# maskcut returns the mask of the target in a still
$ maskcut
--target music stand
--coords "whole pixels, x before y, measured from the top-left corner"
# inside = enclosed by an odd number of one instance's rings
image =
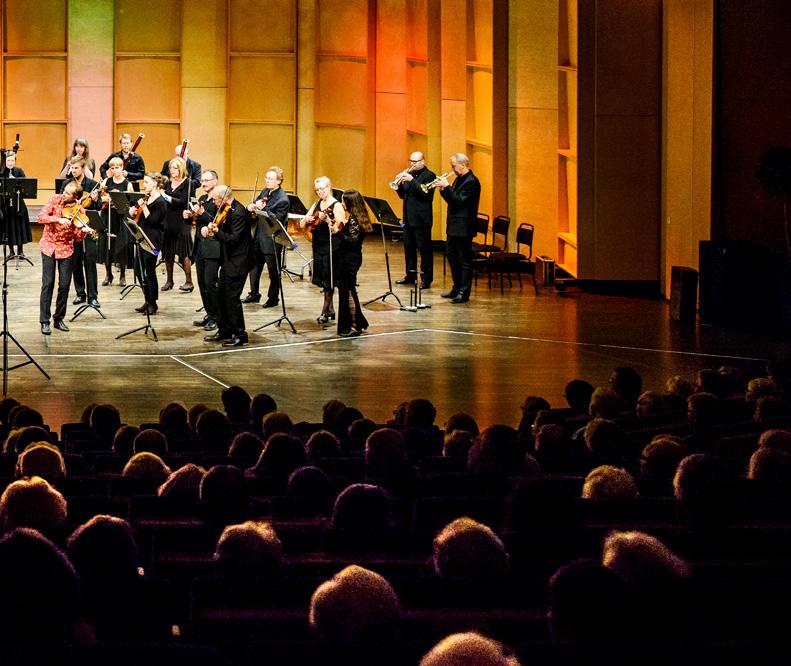
[[[298,196],[294,194],[288,194],[290,205],[288,219],[292,219],[301,220],[307,214],[308,210],[304,204]],[[288,275],[293,284],[293,277],[299,277],[302,281],[304,278],[304,271],[307,267],[310,275],[312,274],[311,266],[313,259],[309,259],[298,249],[298,245],[294,242],[293,249],[304,261],[299,273],[289,270],[286,266],[286,261],[284,261],[282,270]]]
[[[391,226],[400,226],[400,221],[386,200],[372,197],[363,197],[369,208],[373,213],[379,223],[383,245],[386,264],[386,269],[388,284],[388,290],[383,294],[362,304],[367,305],[376,301],[380,300],[384,303],[388,296],[393,296],[397,301],[401,309],[405,309],[399,297],[392,289],[392,282],[389,255],[384,228],[386,221]]]
[[[33,178],[7,178],[1,179],[0,190],[5,204],[11,199],[15,199],[15,207],[16,217],[20,216],[21,205],[23,199],[35,199],[37,196],[37,179]],[[33,262],[24,256],[15,255],[16,263],[15,269],[18,269],[20,259],[33,266]],[[10,215],[7,215],[9,209],[4,204],[4,212],[6,215],[6,225],[11,223]],[[10,260],[4,258],[4,262]],[[19,222],[21,225],[21,218]]]
[[[65,183],[72,178],[55,178],[55,194],[62,193],[63,187]]]
[[[128,216],[130,207],[135,204],[142,198],[143,194],[139,192],[130,192],[110,190],[108,193],[111,199],[111,203],[116,210],[117,217],[123,222],[125,222],[124,218]],[[119,300],[124,300],[129,293],[136,287],[141,288],[137,281],[137,272],[133,269],[133,278],[131,282],[121,289]],[[136,242],[133,247],[133,261],[136,266],[137,260],[138,245]]]
[[[144,291],[147,286],[147,279],[146,274],[143,268],[142,258],[140,252],[145,251],[157,256],[159,251],[145,233],[139,225],[130,219],[125,219],[124,223],[135,241],[135,258],[137,270],[139,271],[142,285],[139,285]],[[116,339],[120,339],[141,330],[147,335],[150,328],[154,341],[158,342],[158,338],[155,330],[151,322],[151,315],[149,309],[145,308],[146,320],[146,324],[135,328],[116,336]],[[134,193],[123,193],[126,194],[136,194]]]
[[[101,233],[105,231],[107,227],[99,212],[91,209],[85,211],[89,221],[88,224],[94,231]],[[86,302],[78,307],[74,314],[70,319],[70,321],[74,321],[84,312],[88,309],[95,310],[103,319],[107,319],[99,307]]]
[[[266,236],[272,237],[275,252],[274,254],[278,276],[280,276],[280,250],[277,246],[295,249],[297,245],[279,220],[273,216],[267,211],[256,211],[259,228]],[[280,300],[282,308],[282,315],[278,318],[260,326],[253,331],[256,332],[271,325],[275,325],[279,327],[284,320],[288,323],[295,335],[297,332],[292,322],[287,315],[282,279],[279,278],[279,288]]]

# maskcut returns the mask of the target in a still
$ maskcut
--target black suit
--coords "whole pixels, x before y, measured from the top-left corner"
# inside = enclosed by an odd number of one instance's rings
[[[185,161],[186,163],[187,177],[191,182],[190,191],[194,194],[201,185],[201,180],[202,168],[200,164],[188,157]],[[169,166],[170,160],[166,160],[163,164],[161,174],[169,178],[170,178]]]
[[[414,180],[400,183],[397,189],[397,194],[403,201],[403,223],[405,266],[407,282],[415,282],[417,275],[417,252],[420,252],[421,261],[422,281],[424,286],[430,285],[433,279],[433,254],[431,246],[431,230],[433,222],[433,216],[432,205],[434,193],[434,189],[424,192],[420,189],[420,184],[428,184],[436,178],[436,173],[424,167],[412,174]]]
[[[251,265],[252,244],[251,237],[251,215],[241,203],[235,200],[231,203],[231,211],[214,236],[221,244],[222,256],[219,280],[219,310],[218,335],[246,336],[243,311],[240,299],[246,277]]]
[[[131,153],[127,164],[124,168],[127,174],[126,178],[131,182],[135,183],[135,181],[142,180],[145,174],[145,164],[143,159],[138,153]],[[116,151],[111,154],[100,167],[100,172],[102,179],[107,178],[107,170],[109,167],[109,161],[114,157],[118,157],[123,160],[123,151]]]
[[[451,186],[447,187],[441,191],[441,196],[448,203],[446,237],[446,254],[451,270],[453,281],[452,293],[468,300],[470,295],[472,280],[472,240],[476,234],[476,223],[481,190],[480,182],[471,170],[463,176],[457,177]]]
[[[89,300],[98,298],[98,280],[97,273],[98,251],[98,242],[87,235],[84,240],[74,245],[74,252],[72,258],[72,270],[75,289],[78,296],[83,297],[87,296]],[[97,185],[97,181],[85,177],[81,185],[85,194],[90,193]],[[100,211],[102,207],[101,196],[97,201],[90,204],[87,209]],[[76,180],[71,176],[64,183],[60,192],[63,193],[67,184]]]
[[[267,296],[268,302],[277,302],[279,298],[279,290],[280,282],[279,267],[282,263],[284,254],[284,247],[277,243],[277,250],[280,254],[276,260],[275,254],[276,248],[272,237],[263,231],[260,224],[256,224],[254,234],[253,244],[254,248],[253,261],[253,266],[250,272],[250,294],[255,297],[260,297],[259,289],[260,279],[264,264],[266,264],[270,281]],[[263,209],[279,221],[285,227],[287,226],[290,203],[288,196],[282,188],[278,188],[271,192],[267,189],[262,190],[256,200],[267,198],[267,202]]]
[[[214,218],[216,211],[216,206],[211,198],[204,194],[198,199],[204,207],[204,213],[197,218],[196,225],[195,242],[193,248],[193,257],[196,267],[198,285],[206,317],[215,322],[219,320],[219,302],[218,298],[219,278],[219,272],[222,254],[221,245],[215,237],[202,237],[201,228],[205,227]]]

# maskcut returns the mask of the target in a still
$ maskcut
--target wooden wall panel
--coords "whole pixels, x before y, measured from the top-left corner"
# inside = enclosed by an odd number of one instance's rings
[[[174,53],[180,51],[182,0],[116,0],[116,40],[115,47],[117,52],[148,53]],[[189,11],[188,4],[184,10]]]
[[[292,56],[279,57],[271,56],[232,56],[230,60],[228,97],[229,109],[228,113],[230,121],[245,120],[262,120],[282,122],[295,122],[296,67]]]
[[[467,34],[466,29],[466,0],[440,0],[441,8],[441,19],[442,31],[440,35],[441,49],[440,59],[441,67],[441,97],[445,100],[463,100],[466,92],[466,75],[467,49],[459,46],[466,43]]]
[[[493,106],[492,89],[492,70],[472,68],[468,76],[467,85],[467,97],[468,103],[466,113],[466,130],[467,138],[490,145],[492,140],[492,110]]]
[[[3,80],[4,118],[12,120],[32,119],[43,120],[65,119],[67,111],[66,94],[66,60],[62,58],[25,56],[4,58],[5,69]]]
[[[407,85],[406,126],[409,130],[426,134],[428,122],[428,97],[429,93],[428,78],[428,65],[424,62],[410,61],[407,65]]]
[[[492,153],[490,149],[474,145],[468,144],[465,151],[470,160],[470,166],[481,182],[481,195],[479,207],[479,211],[491,214],[492,206]],[[443,172],[451,169],[449,166],[447,168],[443,167]],[[449,179],[451,183],[456,176],[452,176]]]
[[[467,60],[476,62],[492,64],[493,33],[492,26],[493,0],[467,0]]]
[[[365,192],[365,165],[360,156],[364,155],[366,136],[365,130],[349,128],[319,127],[317,132],[316,155],[316,173],[314,177],[325,175],[331,179],[334,187],[339,187],[344,189],[355,188]]]
[[[258,187],[263,187],[263,179],[266,168],[273,165],[279,165],[285,171],[283,186],[286,190],[295,188],[294,164],[294,128],[289,126],[231,123],[229,130],[229,160],[230,172],[227,178],[234,189],[245,190],[252,190],[256,176],[256,171],[260,174]]]
[[[201,0],[201,2],[191,3],[183,15],[181,50],[182,69],[181,74],[181,83],[183,87],[208,88],[224,88],[227,84],[227,76],[228,34],[226,12],[226,0]],[[235,6],[237,2],[231,2],[231,8]]]
[[[16,133],[20,134],[22,148],[18,160],[18,165],[25,170],[27,177],[38,178],[39,195],[37,201],[42,202],[54,193],[54,180],[60,171],[64,155],[63,147],[67,142],[66,125],[62,123],[38,123],[34,124],[16,123],[7,123],[4,127],[3,146],[12,145]]]
[[[320,53],[329,54],[357,54],[362,55],[368,53],[368,0],[323,0],[316,3],[318,18],[318,49]]]
[[[80,136],[87,138],[94,160],[101,154],[101,162],[111,152],[116,150],[117,140],[113,141],[114,126],[112,114],[113,102],[113,94],[112,87],[103,87],[82,87],[73,91],[69,98],[69,137],[67,141],[67,153],[70,153],[73,139]]]
[[[318,63],[318,75],[316,107],[316,123],[321,124],[332,124],[364,126],[368,119],[368,65],[356,59],[337,59],[321,58]]]
[[[178,119],[180,115],[180,62],[178,57],[124,57],[117,58],[116,67],[116,117],[119,122],[135,119],[165,120]]]
[[[160,172],[164,161],[172,158],[174,146],[181,142],[182,138],[178,124],[160,123],[144,123],[140,122],[128,124],[118,122],[116,128],[118,137],[124,133],[129,133],[134,141],[140,132],[144,133],[145,137],[141,143],[138,151],[144,160],[147,172],[153,171]],[[102,161],[107,156],[101,156]],[[114,145],[118,146],[117,139]],[[115,146],[114,151],[119,149]]]
[[[429,27],[429,0],[406,0],[406,4],[405,12],[407,19],[408,28],[407,33],[407,56],[411,58],[420,59],[428,59],[429,55],[428,43]],[[435,38],[435,32],[432,26],[432,38]]]
[[[295,52],[296,28],[296,6],[294,0],[231,0],[229,6],[229,47],[232,52],[244,52],[291,53]]]
[[[223,180],[226,175],[226,124],[217,120],[225,117],[226,93],[224,88],[183,88],[181,127],[182,134],[190,139],[190,155],[204,167],[216,170]]]
[[[388,187],[388,183],[393,180],[394,175],[409,166],[407,159],[408,151],[406,133],[403,126],[403,120],[405,113],[406,96],[398,94],[378,94],[377,99],[376,166],[374,192],[376,196],[386,198],[392,206],[399,206],[399,199],[396,193]],[[388,124],[388,118],[393,120]],[[398,125],[400,119],[402,125]]]
[[[405,92],[407,83],[406,62],[406,37],[408,30],[408,24],[405,20],[405,0],[377,0],[376,31],[376,90],[391,93],[396,92],[401,93]]]
[[[66,0],[5,0],[6,15],[4,28],[6,52],[14,52],[25,51],[30,52],[47,51],[66,52]]]

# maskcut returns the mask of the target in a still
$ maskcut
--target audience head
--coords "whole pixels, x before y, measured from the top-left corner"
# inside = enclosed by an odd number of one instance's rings
[[[161,458],[167,456],[168,452],[168,442],[166,436],[158,430],[154,429],[144,429],[135,438],[133,442],[133,453],[148,452],[153,453]]]
[[[404,425],[426,429],[430,429],[434,426],[434,422],[436,417],[436,410],[432,402],[423,398],[419,398],[409,401],[406,412]]]
[[[269,395],[265,393],[261,393],[254,396],[250,403],[248,418],[250,424],[257,431],[261,431],[263,418],[268,414],[277,410],[277,405],[275,400]]]
[[[178,403],[170,403],[162,408],[159,415],[159,425],[165,432],[172,433],[184,433],[188,432],[188,413],[185,407]]]
[[[603,545],[602,564],[616,572],[630,585],[655,587],[689,577],[692,572],[686,562],[670,550],[667,546],[654,536],[638,531],[614,531],[606,537]]]
[[[312,463],[317,459],[337,456],[340,452],[340,442],[337,436],[333,433],[327,430],[320,430],[313,433],[306,442],[305,447],[308,461]]]
[[[67,555],[80,577],[133,577],[138,575],[138,550],[132,529],[128,522],[118,517],[99,514],[81,525],[72,533],[67,542]]]
[[[759,437],[758,442],[758,448],[771,448],[780,450],[787,454],[791,454],[791,431],[780,429],[772,429],[764,431]]]
[[[142,431],[138,426],[128,425],[122,425],[116,432],[112,442],[112,451],[116,454],[127,458],[132,456],[134,452],[134,440]]]
[[[32,443],[50,443],[49,433],[44,428],[37,426],[25,426],[17,428],[11,430],[4,444],[4,452],[9,453],[20,453]]]
[[[393,419],[388,423],[401,426],[405,425],[407,408],[409,404],[407,400],[403,402],[399,403],[393,411]]]
[[[787,416],[790,410],[788,403],[779,396],[761,396],[755,402],[755,407],[753,415],[753,421],[760,423],[765,423],[777,418]]]
[[[57,447],[51,444],[42,442],[29,445],[18,458],[16,468],[18,477],[29,477],[38,476],[52,484],[56,483],[66,476],[66,468],[64,459]]]
[[[339,400],[331,399],[324,404],[322,410],[322,424],[331,430],[334,425],[338,413],[347,406]]]
[[[24,405],[18,405],[12,408],[9,416],[10,420],[10,424],[12,428],[22,428],[28,426],[37,426],[43,428],[44,424],[43,416],[36,410]]]
[[[304,446],[298,438],[288,434],[278,432],[269,437],[253,470],[256,476],[271,476],[279,478],[285,481],[293,471],[307,463],[307,458]]]
[[[231,442],[228,453],[229,457],[238,462],[240,467],[248,467],[254,464],[259,458],[264,447],[264,441],[251,432],[240,432],[235,436]]]
[[[348,428],[347,433],[348,440],[359,449],[363,449],[368,436],[379,427],[373,420],[366,418],[359,418],[351,423]]]
[[[67,515],[67,503],[63,495],[45,480],[39,477],[33,477],[28,479],[21,479],[10,483],[0,496],[0,529],[5,532],[18,527],[29,527],[35,529],[48,536],[57,536],[65,523]]]
[[[614,390],[604,387],[598,387],[592,392],[589,408],[589,415],[595,418],[610,419],[614,418],[618,415],[622,408],[622,401],[620,397]]]
[[[638,489],[633,477],[624,469],[608,465],[601,465],[592,470],[585,479],[582,491],[582,498],[594,500],[627,500],[636,499],[639,495]]]
[[[764,377],[750,379],[745,393],[745,400],[750,401],[755,401],[764,396],[775,396],[779,394],[778,388],[772,379]]]
[[[283,434],[290,435],[293,431],[293,424],[291,419],[286,413],[275,411],[267,414],[262,421],[262,431],[264,440],[268,440],[273,434]]]
[[[642,389],[642,381],[638,372],[633,367],[616,367],[611,373],[609,381],[610,386],[618,395],[621,399],[623,404],[631,406],[636,403]]]
[[[473,433],[466,430],[457,429],[445,434],[442,455],[449,458],[457,458],[467,460],[474,441],[476,437]]]
[[[272,526],[267,523],[249,520],[244,523],[226,526],[217,543],[214,555],[215,567],[218,573],[228,576],[248,578],[263,578],[275,580],[281,577],[282,557],[282,544]]]
[[[433,544],[433,562],[435,571],[441,578],[476,580],[502,578],[507,575],[509,568],[509,556],[501,540],[490,528],[468,517],[463,517],[452,521],[436,535]]]
[[[232,386],[223,390],[221,394],[221,399],[226,415],[231,423],[237,425],[247,425],[248,423],[251,401],[250,395],[242,388],[238,386]]]
[[[199,491],[200,503],[204,510],[206,516],[210,521],[226,525],[246,520],[249,512],[249,495],[243,472],[237,467],[230,465],[216,465],[206,472],[201,481]]]
[[[636,407],[636,412],[637,416],[642,417],[659,414],[665,411],[665,400],[663,395],[654,391],[645,391],[637,398]]]
[[[694,388],[691,382],[679,375],[674,375],[667,380],[665,384],[665,390],[667,394],[682,396],[685,400],[694,393]]]
[[[588,414],[591,397],[594,390],[593,385],[586,381],[579,379],[574,379],[567,383],[564,390],[564,396],[569,407],[579,414]]]
[[[517,476],[524,470],[525,462],[525,453],[517,432],[514,428],[504,425],[492,425],[482,431],[473,444],[468,456],[468,472],[474,475],[493,476]]]
[[[535,432],[534,437],[534,448],[537,454],[548,456],[562,456],[569,453],[569,442],[564,429],[561,425],[549,423],[539,427]]]
[[[287,488],[287,495],[291,496],[311,498],[317,502],[323,513],[328,512],[331,507],[336,494],[331,480],[323,470],[312,466],[305,466],[296,470],[289,476]]]
[[[157,490],[157,496],[164,497],[174,500],[185,501],[196,504],[199,499],[199,491],[201,482],[206,472],[204,468],[192,463],[187,463],[178,469],[172,472]]]
[[[196,424],[196,432],[202,448],[205,452],[214,455],[226,455],[228,450],[231,439],[231,426],[229,421],[225,414],[217,410],[210,409],[199,415]]]
[[[339,437],[344,438],[348,436],[348,431],[352,423],[360,419],[364,418],[362,412],[356,408],[347,406],[340,410],[336,416],[333,426],[333,431]]]
[[[119,411],[115,406],[108,404],[98,404],[91,413],[90,418],[90,427],[100,441],[108,443],[112,441],[118,429],[121,425],[121,419]]]
[[[752,455],[749,462],[748,471],[748,478],[754,480],[788,484],[791,480],[791,455],[779,449],[771,448],[759,448]]]
[[[198,438],[197,429],[197,422],[199,418],[204,412],[209,411],[209,407],[202,403],[194,405],[189,409],[187,420],[189,432],[192,437],[196,439]]]
[[[620,458],[624,452],[624,433],[620,426],[613,421],[597,417],[593,419],[585,426],[584,435],[585,444],[590,452],[600,459]]]
[[[468,632],[449,635],[443,639],[428,652],[420,661],[420,666],[519,666],[519,660],[500,643],[475,632]]]
[[[127,463],[121,473],[124,477],[151,482],[155,487],[165,482],[171,472],[170,469],[158,455],[145,451],[134,454]]]
[[[730,465],[722,458],[711,454],[699,453],[686,456],[679,464],[673,481],[675,496],[681,511],[689,523],[699,527],[717,526],[727,521],[732,500],[732,492],[733,476]]]
[[[356,483],[348,486],[337,497],[333,508],[331,525],[334,529],[368,530],[383,530],[391,528],[391,515],[390,496],[382,487],[370,484]]]
[[[696,430],[704,430],[718,423],[720,415],[720,407],[719,400],[713,393],[694,393],[687,398],[687,419],[690,426]]]
[[[645,477],[671,480],[674,476],[678,465],[684,456],[684,449],[679,438],[673,435],[656,435],[649,444],[643,449],[641,459],[641,475]]]
[[[703,369],[696,372],[693,386],[695,393],[709,393],[714,395],[718,398],[722,397],[724,384],[723,379],[718,370],[712,369]]]
[[[718,370],[721,377],[725,396],[739,395],[744,391],[744,377],[742,372],[738,367],[723,365]]]
[[[457,412],[450,416],[446,422],[444,433],[446,436],[456,430],[460,430],[468,432],[476,436],[480,433],[479,428],[475,419],[470,415],[464,412]]]
[[[0,399],[0,423],[5,424],[9,424],[9,414],[12,409],[20,404],[15,398],[8,396]]]
[[[406,444],[402,433],[391,428],[381,428],[369,434],[365,446],[365,453],[366,475],[370,477],[388,477],[399,476],[406,470],[407,462]]]

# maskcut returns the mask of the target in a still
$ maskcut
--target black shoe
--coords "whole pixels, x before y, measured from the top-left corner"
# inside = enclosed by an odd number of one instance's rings
[[[454,304],[466,303],[469,301],[469,297],[467,297],[461,294],[458,294],[453,298],[449,301]]]
[[[221,342],[229,339],[233,336],[229,333],[227,333],[218,331],[211,335],[204,336],[204,341],[211,342]]]
[[[458,292],[451,290],[451,291],[444,293],[441,294],[441,297],[444,298],[452,299],[457,297],[458,293]]]
[[[248,343],[248,335],[245,333],[240,333],[242,334],[234,335],[222,343],[223,347],[240,347]]]
[[[205,317],[201,320],[197,320],[193,321],[193,325],[197,327],[204,327],[209,323],[210,319],[209,317]]]
[[[209,319],[207,323],[203,326],[204,330],[209,331],[215,330],[219,327],[218,326],[216,321]]]
[[[51,328],[49,322],[44,322],[46,323],[41,323],[41,333],[45,335],[50,335],[51,333]]]
[[[260,302],[261,298],[261,294],[255,295],[251,293],[249,293],[245,298],[240,301],[244,304],[251,303],[256,303]]]
[[[70,330],[63,320],[55,320],[54,323],[54,328],[61,331],[66,332]]]
[[[158,311],[158,306],[155,304],[149,304],[146,311],[148,315],[156,315]]]
[[[73,305],[78,305],[86,302],[86,295],[80,295],[78,294],[72,302]]]
[[[93,308],[99,309],[101,307],[99,302],[97,298],[91,298],[88,302],[89,305]]]
[[[277,300],[268,299],[262,306],[262,308],[270,308],[275,307],[279,305],[279,301]]]
[[[135,308],[135,312],[141,313],[145,313],[147,309],[148,305],[147,301],[146,303],[137,308]]]
[[[396,284],[401,285],[410,285],[415,283],[415,279],[406,276],[402,278],[397,280],[396,279]]]
[[[423,283],[425,284],[421,285],[421,290],[427,290],[431,288],[431,283]]]
[[[361,335],[360,331],[353,329],[352,330],[340,332],[337,334],[341,337],[356,337]]]

